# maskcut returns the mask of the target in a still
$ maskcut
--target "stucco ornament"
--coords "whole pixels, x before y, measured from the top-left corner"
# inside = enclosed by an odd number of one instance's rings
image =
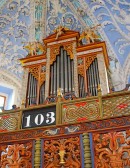
[[[19,59],[25,57],[27,54],[26,50],[23,50],[23,43],[21,42],[28,40],[29,30],[30,19],[29,18],[30,13],[29,6],[29,0],[24,1],[24,0],[18,1],[20,0],[11,0],[13,1],[8,1],[1,10],[0,23],[0,32],[1,36],[0,41],[0,67],[4,69],[6,69],[11,72],[10,73],[14,74],[19,78],[21,78],[23,73],[23,70],[20,64]]]

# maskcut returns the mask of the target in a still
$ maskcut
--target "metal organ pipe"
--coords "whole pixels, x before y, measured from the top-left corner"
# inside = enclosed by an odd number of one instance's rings
[[[71,92],[71,87],[72,89],[71,84],[71,79],[72,75],[70,75],[71,73],[71,68],[70,57],[68,55],[68,71],[67,69],[68,75],[68,92]]]
[[[63,48],[61,48],[61,66],[60,64],[61,68],[61,88],[63,89],[63,93],[65,93],[64,86],[64,61]]]
[[[45,98],[45,82],[44,82],[41,87],[40,90],[39,103],[40,104],[42,104],[44,102]]]
[[[57,89],[58,89],[60,85],[60,80],[59,78],[60,74],[59,76],[60,70],[60,65],[59,67],[60,63],[60,58],[58,54],[57,59],[57,77],[56,75],[57,81]]]
[[[72,59],[70,63],[71,63],[71,73],[72,71],[71,76],[71,91],[74,91],[74,63]]]
[[[97,94],[97,89],[98,85],[100,82],[99,77],[98,66],[97,59],[95,59],[92,63],[88,69],[86,73],[87,75],[88,85],[88,89],[89,93],[93,96],[96,96]]]
[[[50,95],[54,94],[53,93],[53,79],[54,81],[53,76],[53,66],[51,66],[51,82]]]
[[[67,53],[68,52],[64,51],[64,78],[65,88],[65,92],[68,92],[68,77],[67,68],[68,70],[67,61]]]
[[[95,91],[95,95],[97,95],[97,86],[98,88],[97,83],[98,85],[96,72],[96,67],[95,62],[97,61],[96,58],[93,62],[93,67],[94,65],[93,71],[94,75],[94,79]]]
[[[30,73],[29,73],[28,88],[27,101],[27,105],[30,105],[36,103],[37,91],[37,79],[35,79],[35,77]]]
[[[56,81],[57,77],[56,79],[57,74],[56,71],[57,73],[56,68],[56,62],[54,62],[54,67],[53,65],[54,70],[53,77],[54,81],[53,90],[53,95],[56,95],[57,93],[57,79]]]
[[[73,87],[74,80],[73,82],[74,76],[74,72],[73,68],[74,68],[73,64],[73,60],[71,60],[69,55],[67,55],[67,51],[64,50],[62,46],[60,49],[60,53],[61,54],[57,55],[56,61],[51,65],[50,72],[51,76],[50,74],[50,95],[56,95],[58,88],[61,88],[63,93],[63,94],[69,92],[71,92],[72,91],[74,86]]]

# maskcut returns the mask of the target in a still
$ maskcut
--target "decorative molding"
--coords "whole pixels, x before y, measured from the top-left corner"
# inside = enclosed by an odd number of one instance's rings
[[[0,143],[10,142],[12,141],[16,141],[20,140],[20,141],[28,139],[35,139],[49,137],[56,136],[54,137],[60,136],[72,134],[80,134],[86,132],[86,133],[89,132],[106,129],[117,129],[122,127],[122,128],[126,127],[130,127],[130,116],[125,116],[127,117],[120,117],[108,119],[100,120],[99,121],[85,122],[75,124],[67,125],[63,125],[55,127],[56,126],[43,128],[33,129],[35,128],[31,129],[18,131],[12,132],[8,132],[8,134],[0,133]]]
[[[28,66],[36,64],[43,63],[45,62],[46,64],[46,59],[43,60],[33,61],[32,62],[24,63],[24,66]]]
[[[103,50],[102,48],[96,48],[98,49],[89,50],[81,52],[78,52],[77,55],[78,56],[86,54],[94,53],[95,52],[99,52]]]
[[[60,40],[54,42],[48,43],[47,42],[47,46],[59,44],[62,45],[62,43],[65,43],[71,41],[76,41],[76,38],[68,38],[70,39]]]

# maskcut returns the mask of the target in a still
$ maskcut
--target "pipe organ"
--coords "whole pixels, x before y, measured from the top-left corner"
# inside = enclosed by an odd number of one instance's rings
[[[107,94],[109,91],[107,73],[107,69],[109,65],[105,42],[100,42],[92,43],[85,45],[79,44],[78,40],[80,36],[78,32],[70,30],[65,30],[61,35],[57,36],[57,33],[52,34],[43,40],[44,44],[44,48],[46,48],[46,53],[39,55],[29,56],[20,60],[24,67],[28,69],[28,80],[26,102],[26,106],[29,106],[33,104],[43,104],[48,97],[57,96],[57,90],[60,88],[63,95],[70,93],[75,93],[76,97],[81,97],[79,98],[90,96],[97,96],[97,89],[100,84],[103,94]]]
[[[130,167],[130,95],[130,91],[116,92],[106,95],[109,91],[107,75],[107,69],[109,65],[105,42],[97,42],[84,45],[79,45],[80,36],[78,32],[63,29],[64,31],[61,34],[55,33],[43,40],[46,49],[45,52],[40,55],[28,55],[27,57],[20,60],[25,70],[23,79],[24,81],[23,90],[26,83],[26,94],[25,92],[26,108],[24,100],[21,109],[17,108],[9,111],[5,111],[0,114],[0,167],[5,168],[14,168],[18,167],[31,168],[86,168],[99,168],[107,167],[116,168],[118,167],[123,168]],[[37,45],[41,48],[41,43]],[[32,47],[29,42],[29,47]],[[62,29],[60,25],[60,31]]]

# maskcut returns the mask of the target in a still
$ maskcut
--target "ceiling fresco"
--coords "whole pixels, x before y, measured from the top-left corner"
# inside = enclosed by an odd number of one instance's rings
[[[21,78],[23,70],[18,59],[18,58],[22,58],[26,56],[27,54],[28,53],[24,50],[23,49],[23,42],[25,42],[28,40],[29,34],[29,27],[30,23],[29,14],[30,9],[29,6],[29,0],[24,1],[12,0],[14,1],[9,1],[4,5],[4,9],[2,6],[0,20],[0,36],[1,34],[0,43],[0,68],[6,69],[14,74],[19,78]]]
[[[41,41],[43,37],[50,35],[58,25],[62,25],[70,29],[75,30],[82,32],[86,27],[92,27],[98,24],[102,24],[101,25],[98,30],[98,33],[101,37],[102,41],[106,41],[110,60],[110,68],[112,72],[112,77],[115,84],[118,90],[122,89],[128,81],[130,77],[130,18],[130,0],[45,0],[11,0],[5,3],[3,8],[1,4],[0,27],[0,32],[1,36],[0,41],[0,68],[6,69],[16,76],[17,78],[21,79],[23,71],[18,59],[26,56],[27,52],[23,48],[24,42],[29,41],[29,35],[34,36],[37,41]],[[33,8],[29,4],[35,1]],[[30,27],[32,27],[31,32]],[[30,17],[33,16],[33,19]]]

